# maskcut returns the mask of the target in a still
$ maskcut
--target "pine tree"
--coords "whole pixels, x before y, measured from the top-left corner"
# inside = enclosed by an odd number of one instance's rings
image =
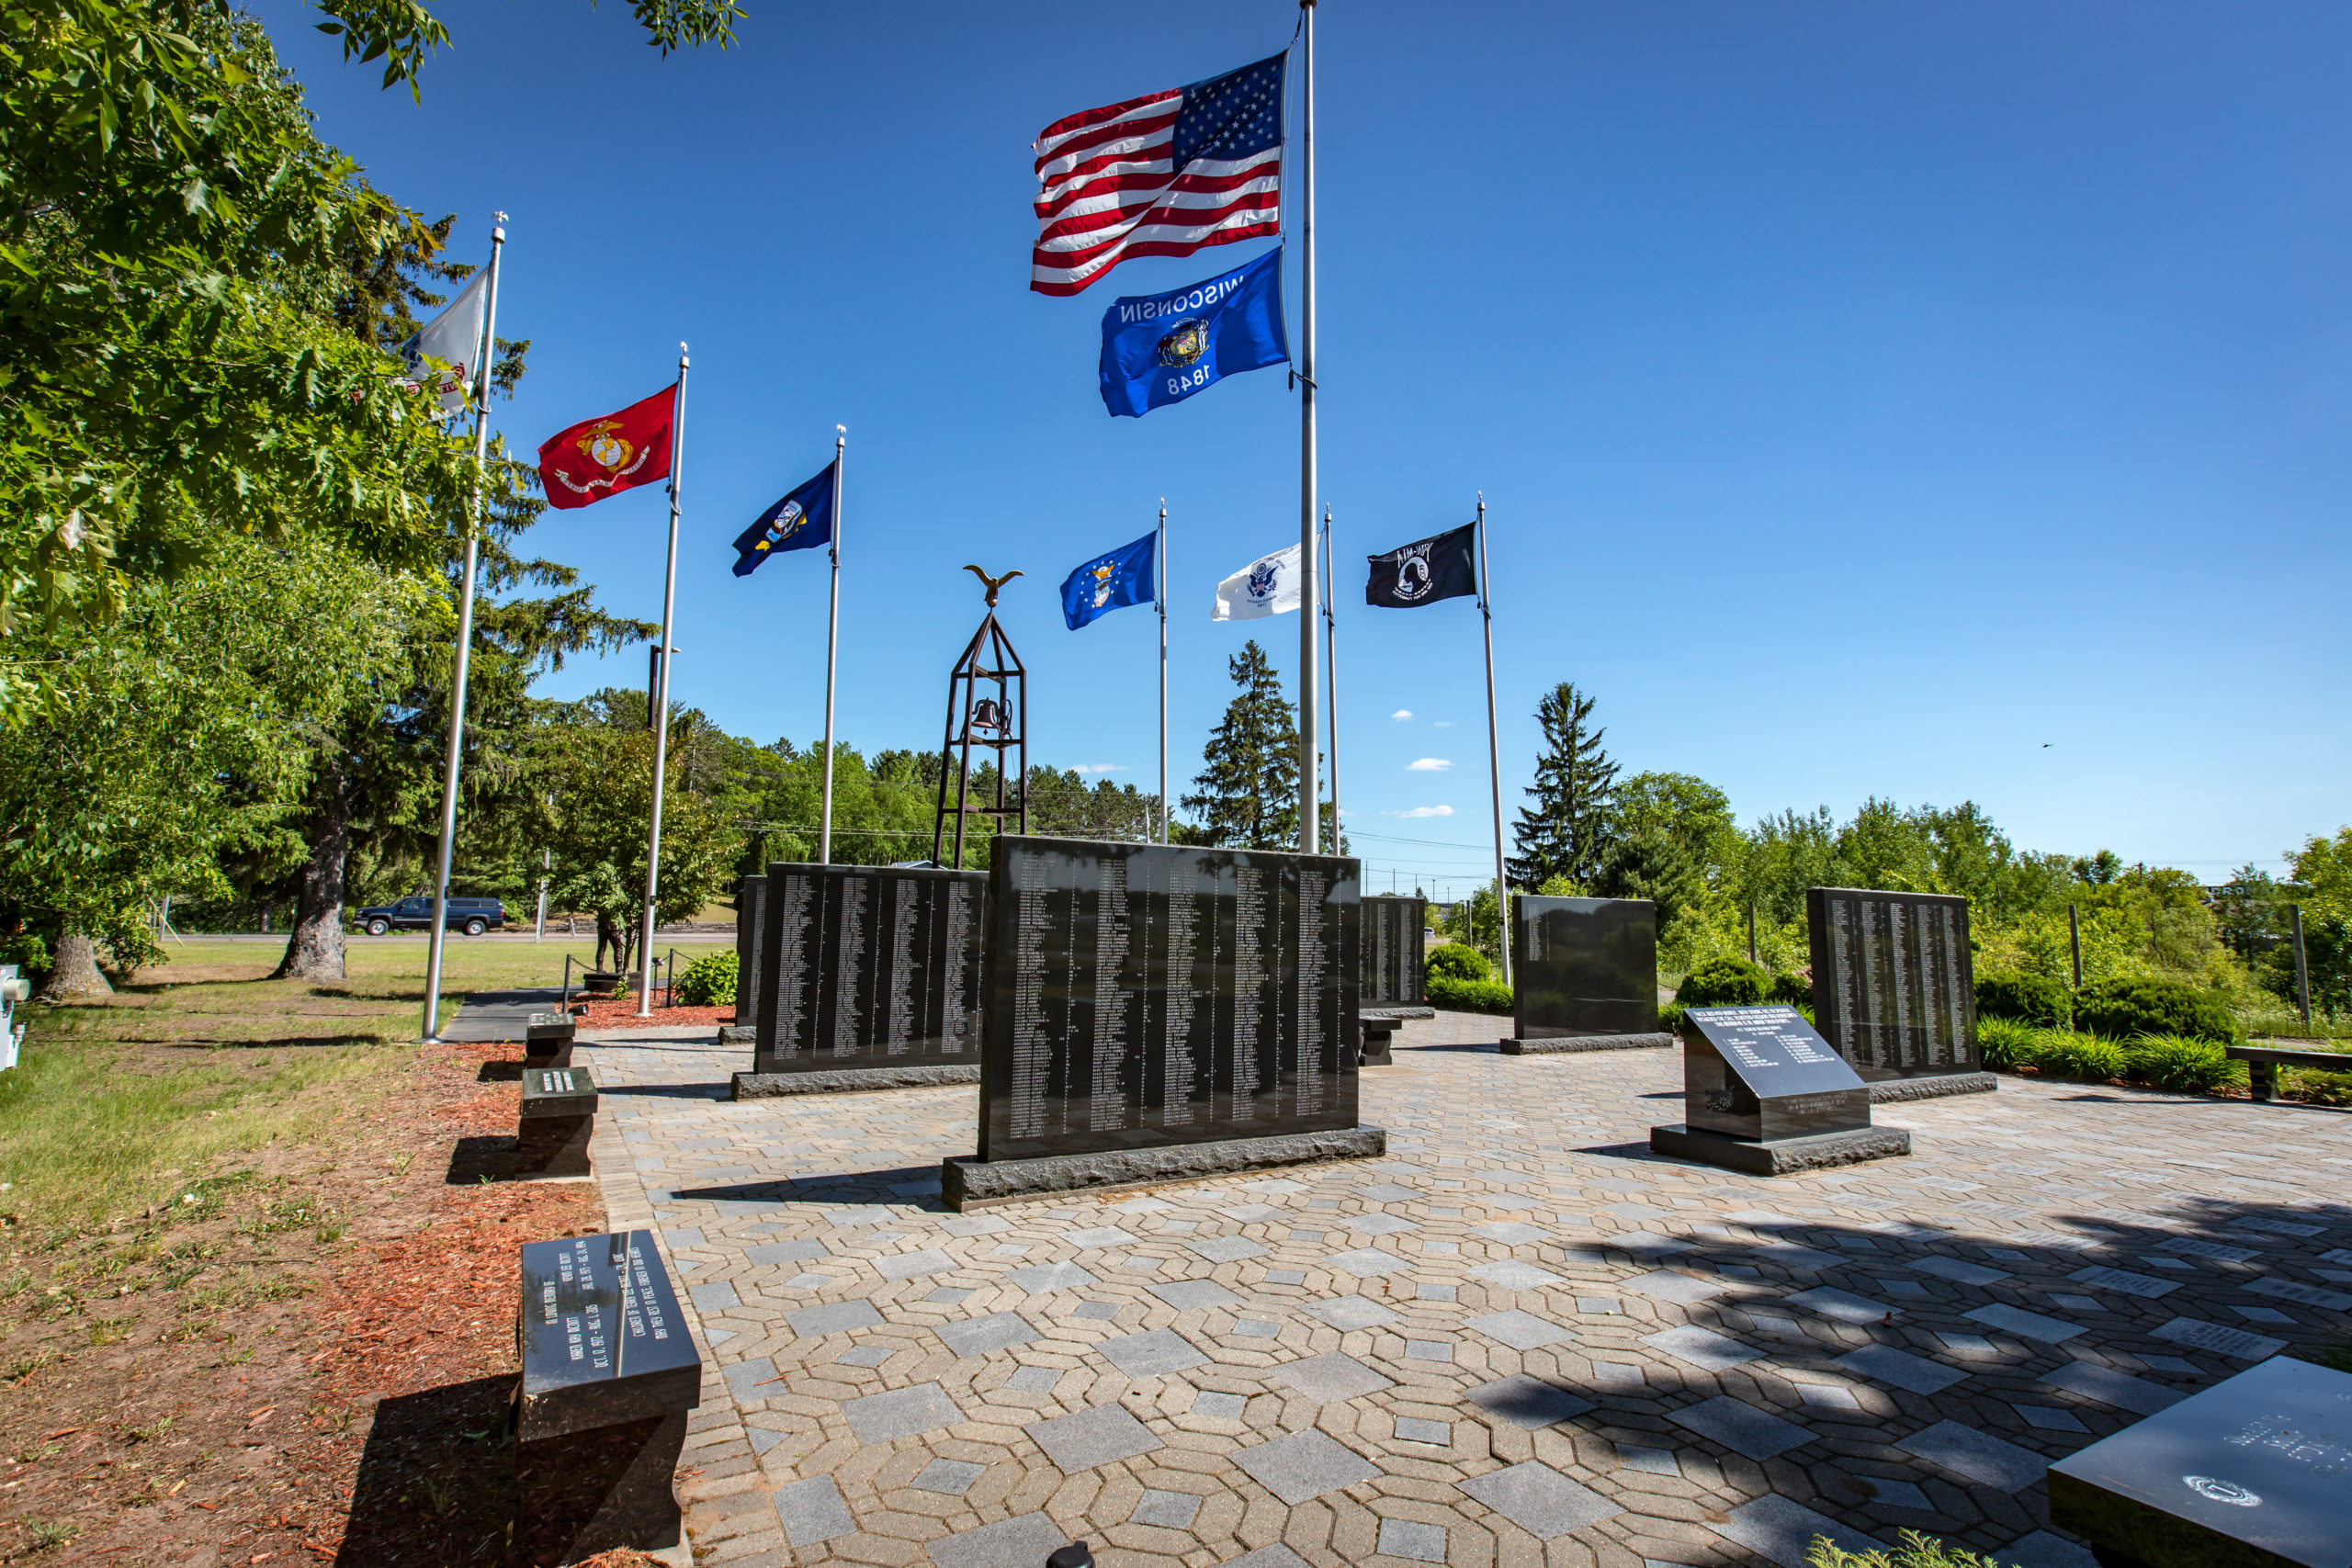
[[[1252,639],[1229,662],[1229,673],[1239,689],[1204,750],[1204,769],[1193,781],[1199,792],[1182,796],[1179,804],[1198,819],[1187,831],[1187,840],[1197,844],[1244,849],[1295,850],[1298,840],[1299,740],[1293,708],[1282,696],[1279,674],[1268,662],[1264,650]]]
[[[1510,881],[1522,887],[1536,887],[1555,875],[1589,886],[1599,873],[1611,837],[1609,829],[1619,769],[1600,746],[1605,730],[1587,728],[1595,700],[1579,694],[1571,682],[1563,682],[1543,698],[1537,715],[1547,747],[1536,768],[1535,784],[1525,792],[1537,801],[1533,809],[1521,807],[1514,833],[1517,853],[1508,865]]]

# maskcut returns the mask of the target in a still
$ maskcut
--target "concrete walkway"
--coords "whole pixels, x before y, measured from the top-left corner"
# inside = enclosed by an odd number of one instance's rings
[[[730,1102],[725,1085],[749,1055],[695,1036],[610,1032],[582,1040],[604,1094],[594,1155],[613,1225],[659,1228],[711,1367],[679,1480],[698,1562],[1035,1568],[1065,1539],[1085,1537],[1106,1565],[1593,1565],[1800,1563],[1815,1531],[1858,1548],[1913,1526],[2027,1568],[2091,1568],[2087,1551],[2047,1528],[2044,1465],[2288,1343],[2340,1336],[2352,1298],[2352,1206],[2332,1201],[2352,1170],[2352,1115],[2005,1078],[1999,1094],[1897,1106],[1879,1118],[1914,1131],[1916,1155],[1806,1178],[1753,1179],[1650,1158],[1646,1128],[1679,1118],[1679,1053],[1503,1058],[1491,1048],[1508,1021],[1445,1013],[1400,1031],[1397,1066],[1363,1074],[1363,1119],[1391,1129],[1389,1158],[958,1216],[936,1205],[938,1159],[973,1151],[977,1092],[961,1087]]]

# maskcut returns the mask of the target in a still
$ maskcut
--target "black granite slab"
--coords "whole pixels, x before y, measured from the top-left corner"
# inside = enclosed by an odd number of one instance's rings
[[[722,1027],[721,1043],[746,1041],[756,1043],[764,948],[763,925],[767,880],[763,874],[743,876],[737,896],[736,949],[739,964],[734,1008],[736,1022],[732,1032]]]
[[[1750,1141],[1765,1141],[1858,1130],[1871,1126],[1870,1091],[1851,1066],[1838,1056],[1792,1006],[1690,1008],[1683,1016],[1686,1122],[1694,1129]]]
[[[522,1075],[523,1092],[519,1110],[516,1176],[526,1179],[572,1178],[592,1175],[591,1152],[598,1095],[593,1076],[586,1067],[547,1067],[526,1065]]]
[[[979,1159],[999,1161],[1355,1129],[1357,1125],[1359,863],[1351,858],[1007,836],[993,840]]]
[[[974,872],[771,862],[759,899],[762,952],[755,1008],[754,1073],[763,1074],[978,1063],[984,963],[986,874]]]
[[[576,1037],[577,1020],[568,1012],[535,1011],[528,1015],[525,1032],[526,1067],[569,1067]]]
[[[1868,1081],[1983,1071],[1973,1004],[1973,964],[1967,899],[1952,896],[1817,887],[1807,890],[1807,903],[1815,1022],[1824,1039]]]
[[[2315,1568],[2352,1568],[2352,1375],[2304,1361],[2274,1357],[2052,1464],[2048,1483],[2052,1521],[2095,1543],[2103,1562],[2136,1560],[2155,1568],[2201,1568],[2220,1564]]]
[[[1514,995],[1514,1037],[1524,1040],[1578,1035],[1642,1035],[1657,1032],[1655,907],[1649,900],[1581,898],[1513,895],[1511,932]]]
[[[518,1441],[525,1442],[692,1409],[700,1403],[701,1359],[652,1233],[641,1230],[524,1244],[520,1250]]]
[[[526,1067],[522,1079],[521,1116],[526,1121],[536,1117],[572,1117],[594,1114],[598,1105],[598,1089],[588,1067]]]
[[[1364,895],[1360,900],[1359,1006],[1420,1005],[1426,1001],[1424,959],[1426,948],[1427,901],[1419,897]]]

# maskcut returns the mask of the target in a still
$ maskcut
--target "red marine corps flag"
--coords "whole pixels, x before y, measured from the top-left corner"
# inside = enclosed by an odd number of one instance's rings
[[[674,385],[610,415],[579,423],[548,440],[539,447],[540,475],[548,504],[560,510],[582,507],[629,489],[668,478],[672,470],[673,419],[679,387]]]

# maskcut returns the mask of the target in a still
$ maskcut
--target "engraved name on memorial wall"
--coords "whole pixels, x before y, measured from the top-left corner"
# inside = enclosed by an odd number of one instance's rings
[[[762,955],[754,1066],[760,1074],[978,1063],[985,947],[986,873],[929,869],[835,866],[771,863],[760,908]]]
[[[1962,897],[1814,887],[1807,894],[1814,1009],[1818,1032],[1869,1081],[1980,1071],[1967,900]]]
[[[1359,863],[1347,858],[1002,836],[992,842],[990,964],[979,1153],[985,1162],[1356,1127]]]

